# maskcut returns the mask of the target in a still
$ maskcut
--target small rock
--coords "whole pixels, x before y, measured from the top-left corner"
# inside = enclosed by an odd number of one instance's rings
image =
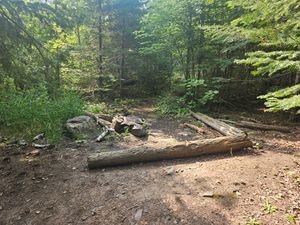
[[[246,184],[247,186],[247,183],[243,181],[241,181],[241,184],[245,186]]]
[[[216,184],[221,184],[221,182],[222,181],[218,180],[217,179]]]
[[[87,140],[76,140],[76,142],[75,140],[76,144],[86,144],[87,142]]]
[[[210,197],[210,198],[214,197],[214,193],[212,192],[205,192],[205,194],[204,192],[202,196],[205,197]]]
[[[167,175],[172,176],[175,172],[173,167],[171,167],[167,169],[166,172]]]
[[[18,145],[22,146],[26,146],[29,144],[24,140],[22,139],[18,141]]]
[[[3,208],[4,207],[0,206],[0,210],[3,210]]]
[[[40,151],[38,150],[34,150],[30,152],[30,155],[35,156],[36,156],[40,155]]]
[[[37,214],[40,214],[42,212],[38,210],[39,211],[34,212]]]
[[[135,220],[138,221],[141,219],[143,213],[143,209],[139,209],[136,213],[134,217]]]
[[[86,215],[82,217],[81,220],[84,221],[88,219],[89,217],[90,216]]]

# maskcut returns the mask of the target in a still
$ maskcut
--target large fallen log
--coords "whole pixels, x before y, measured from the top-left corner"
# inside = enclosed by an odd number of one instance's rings
[[[200,113],[192,113],[192,116],[210,127],[211,127],[219,132],[225,136],[247,136],[247,134],[243,131],[239,129],[229,125],[224,122],[221,121],[208,116]]]
[[[252,146],[252,142],[248,140],[246,136],[232,136],[228,137],[221,137],[217,138],[191,142],[187,143],[182,143],[172,146],[167,147],[163,149],[156,149],[142,148],[130,149],[119,151],[97,153],[89,155],[87,160],[89,169],[103,168],[103,167],[123,165],[141,162],[155,161],[160,160],[182,158],[195,157],[200,156],[206,154],[221,153],[233,151],[238,150]]]
[[[274,125],[267,125],[265,124],[252,122],[246,121],[237,122],[229,120],[222,120],[222,121],[233,124],[234,125],[240,127],[248,128],[252,129],[263,130],[270,130],[282,132],[287,133],[291,132],[291,129],[287,127]]]

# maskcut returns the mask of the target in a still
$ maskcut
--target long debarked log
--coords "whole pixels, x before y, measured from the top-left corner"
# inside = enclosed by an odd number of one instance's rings
[[[247,136],[247,134],[243,131],[239,129],[229,125],[223,122],[208,116],[200,113],[192,113],[192,116],[197,119],[209,126],[216,130],[220,133],[226,136]]]
[[[87,160],[89,169],[93,169],[107,167],[112,166],[125,165],[135,163],[153,161],[170,159],[183,158],[195,157],[200,156],[205,154],[220,153],[238,150],[253,146],[252,142],[245,137],[239,136],[232,136],[228,137],[221,137],[213,139],[209,139],[201,141],[195,141],[176,145],[167,147],[163,149],[158,149],[140,148],[124,150],[120,151],[97,153],[89,155]]]
[[[260,123],[245,121],[238,122],[227,120],[222,120],[225,122],[230,123],[239,127],[249,128],[249,129],[266,130],[270,130],[282,132],[287,133],[291,132],[291,129],[287,127],[274,125],[269,125]]]

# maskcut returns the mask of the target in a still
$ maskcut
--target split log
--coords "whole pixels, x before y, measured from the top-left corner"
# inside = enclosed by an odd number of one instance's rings
[[[247,134],[243,131],[239,129],[229,125],[219,120],[215,119],[203,114],[199,113],[192,113],[192,116],[197,119],[216,130],[225,136],[247,136]]]
[[[42,144],[32,143],[32,147],[42,149],[49,148],[53,146],[54,145],[46,144]]]
[[[183,124],[184,126],[196,131],[196,132],[201,134],[205,134],[207,132],[205,130],[196,126],[192,124],[186,123]]]
[[[249,128],[249,129],[266,130],[270,130],[282,132],[287,133],[291,132],[291,129],[287,127],[274,125],[269,125],[258,123],[246,121],[237,122],[228,120],[222,120],[222,121],[233,124],[239,127]]]
[[[119,133],[123,132],[125,125],[122,124],[124,120],[123,116],[118,116],[114,117],[112,121],[111,128],[115,130],[115,131]]]
[[[105,127],[103,132],[97,137],[96,142],[101,142],[105,137],[106,136],[110,133],[108,132],[115,131],[113,129]]]
[[[245,137],[240,136],[222,137],[213,139],[209,139],[200,141],[195,141],[187,143],[183,143],[172,146],[162,149],[156,149],[142,148],[130,149],[119,151],[97,153],[89,155],[87,160],[89,169],[93,169],[106,167],[111,166],[125,165],[135,163],[153,161],[171,159],[182,158],[195,157],[200,156],[206,154],[221,153],[238,150],[252,146],[252,142]]]

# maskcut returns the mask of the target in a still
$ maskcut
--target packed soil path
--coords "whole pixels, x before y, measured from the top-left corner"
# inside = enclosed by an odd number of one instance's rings
[[[162,147],[177,141],[185,141],[218,136],[214,131],[207,129],[207,136],[201,136],[181,126],[181,122],[170,118],[162,118],[154,112],[153,107],[143,106],[131,111],[135,114],[145,118],[150,128],[149,138],[141,140],[126,135],[123,142],[108,141],[103,143],[95,143],[92,139],[82,144],[67,140],[56,148],[42,151],[39,156],[31,156],[27,154],[34,149],[14,146],[1,146],[0,151],[0,225],[12,224],[17,225],[29,224],[34,225],[69,225],[92,224],[98,225],[141,224],[158,225],[162,224],[203,225],[230,225],[245,224],[253,217],[262,224],[276,225],[291,224],[293,219],[300,222],[300,137],[299,130],[295,129],[289,134],[283,134],[276,132],[270,132],[250,131],[250,136],[257,144],[257,148],[244,150],[233,154],[212,155],[196,158],[148,163],[91,171],[87,169],[86,158],[89,153],[106,150],[113,151],[138,146],[149,146]],[[267,202],[275,209],[265,207]]]

